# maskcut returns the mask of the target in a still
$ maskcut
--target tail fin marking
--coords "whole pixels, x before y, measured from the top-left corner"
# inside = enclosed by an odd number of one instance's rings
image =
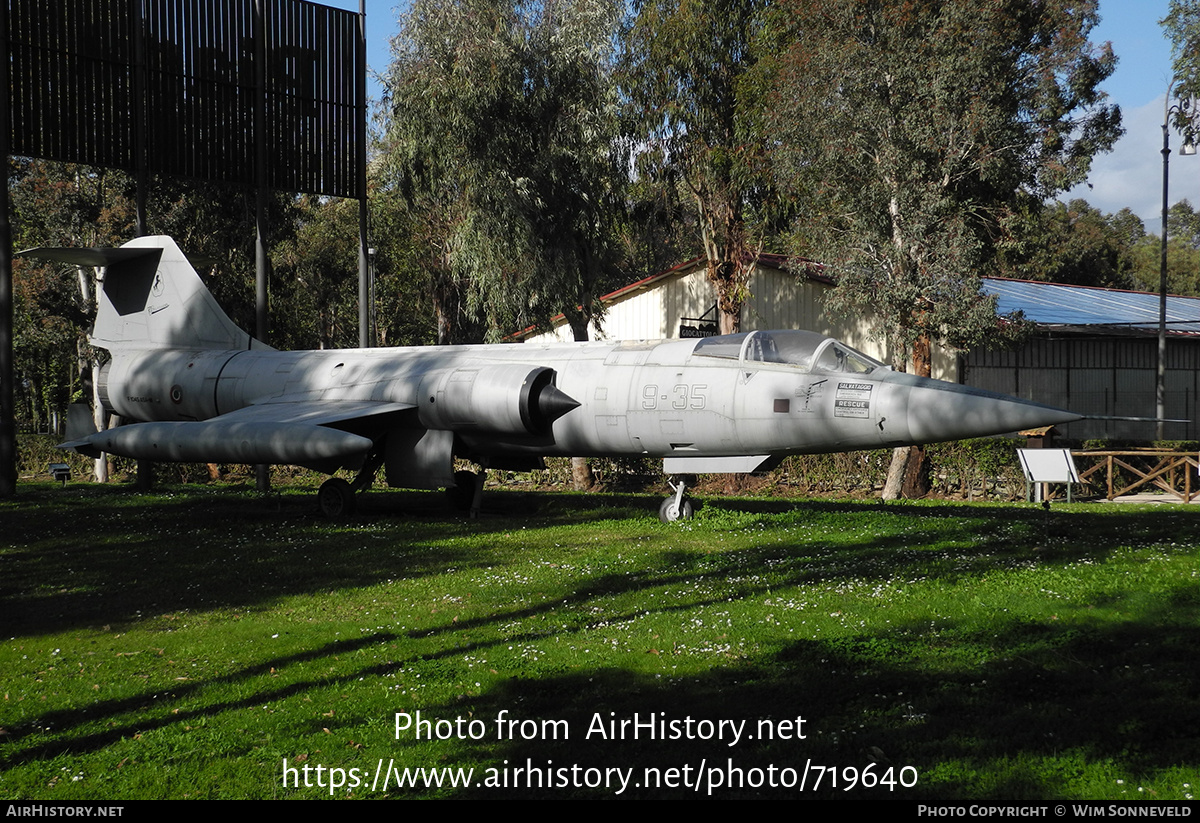
[[[167,236],[140,237],[119,248],[69,249],[42,248],[21,252],[19,256],[82,265],[105,266],[104,283],[91,340],[94,345],[114,351],[124,348],[179,348],[228,350],[271,349],[237,327],[218,305],[173,239]]]

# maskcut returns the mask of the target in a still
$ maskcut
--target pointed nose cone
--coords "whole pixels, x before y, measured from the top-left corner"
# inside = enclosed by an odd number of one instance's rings
[[[907,388],[907,426],[913,443],[928,443],[994,435],[1071,422],[1082,419],[1081,415],[1046,405],[971,387],[897,373],[894,385]]]
[[[542,434],[549,432],[552,423],[573,409],[579,407],[580,403],[556,387],[553,383],[546,382],[536,392],[526,420],[526,411],[522,411],[522,418],[530,432]],[[548,374],[554,374],[547,369]]]
[[[580,403],[553,385],[548,385],[540,394],[538,398],[538,407],[541,414],[547,421],[553,421],[575,408],[579,407]]]

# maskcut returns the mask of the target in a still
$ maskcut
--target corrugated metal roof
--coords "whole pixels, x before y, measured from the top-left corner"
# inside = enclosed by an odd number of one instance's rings
[[[998,278],[983,278],[983,292],[999,296],[998,312],[1005,315],[1020,310],[1026,318],[1044,327],[1060,327],[1078,331],[1089,327],[1106,333],[1157,334],[1159,319],[1159,296],[1155,293],[1140,292]],[[1200,297],[1167,296],[1167,330],[1170,335],[1200,335]]]

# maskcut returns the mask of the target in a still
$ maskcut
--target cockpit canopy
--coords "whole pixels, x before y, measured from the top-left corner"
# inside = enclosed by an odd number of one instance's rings
[[[785,330],[781,331],[759,331],[706,338],[698,342],[692,353],[696,356],[722,358],[747,363],[769,363],[790,367],[804,372],[817,371],[836,373],[867,374],[883,364],[825,335],[809,331]]]

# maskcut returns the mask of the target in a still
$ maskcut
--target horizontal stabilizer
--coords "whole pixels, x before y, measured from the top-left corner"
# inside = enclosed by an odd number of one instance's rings
[[[158,250],[153,248],[103,247],[81,248],[59,247],[39,247],[15,253],[14,258],[26,258],[39,261],[62,263],[77,266],[107,267],[139,258],[157,254]]]
[[[66,425],[66,436],[68,441],[85,439],[97,432],[92,409],[85,403],[73,403],[68,406]]]

